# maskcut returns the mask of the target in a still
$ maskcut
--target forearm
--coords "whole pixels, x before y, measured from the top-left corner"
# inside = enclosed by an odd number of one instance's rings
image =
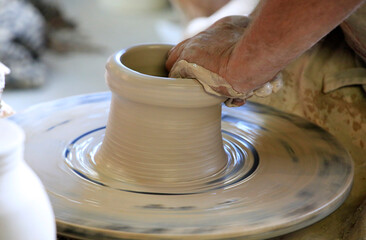
[[[233,81],[229,83],[238,91],[256,88],[273,77],[288,64],[308,49],[341,22],[357,8],[364,0],[269,0],[263,0],[258,8],[249,27],[232,51],[225,73],[221,73]],[[241,81],[243,73],[249,73],[246,77],[246,81]],[[256,74],[252,77],[250,73]]]
[[[179,9],[180,9],[185,16],[186,20],[190,21],[191,20],[195,18],[202,17],[208,17],[230,1],[231,0],[170,0],[171,3]]]

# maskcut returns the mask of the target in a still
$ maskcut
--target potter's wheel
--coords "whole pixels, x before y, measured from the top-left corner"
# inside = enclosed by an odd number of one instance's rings
[[[246,239],[262,239],[287,233],[307,226],[323,218],[340,206],[350,191],[353,173],[353,166],[350,156],[331,135],[314,125],[302,119],[257,104],[249,103],[242,107],[233,109],[223,108],[222,129],[225,151],[228,156],[228,163],[222,171],[210,177],[189,182],[173,182],[166,186],[154,187],[131,182],[122,182],[98,173],[94,166],[94,154],[100,146],[104,135],[110,101],[110,93],[99,93],[90,95],[78,96],[34,106],[27,111],[12,117],[26,131],[25,159],[40,177],[47,189],[52,202],[57,220],[59,234],[86,239],[162,239],[166,238],[189,239],[195,238],[210,239],[242,237]]]

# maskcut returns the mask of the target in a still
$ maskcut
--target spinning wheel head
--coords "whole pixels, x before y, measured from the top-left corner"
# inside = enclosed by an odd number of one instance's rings
[[[172,79],[162,76],[162,71],[151,69],[146,73],[137,62],[143,59],[160,67],[170,46],[158,45],[144,45],[122,51],[111,57],[107,66],[107,82],[113,93],[100,93],[68,98],[38,105],[11,118],[23,127],[27,135],[25,154],[25,159],[41,178],[49,193],[55,211],[59,233],[84,239],[105,238],[163,239],[168,238],[187,239],[198,238],[209,239],[243,237],[247,239],[261,239],[276,236],[305,227],[323,218],[335,210],[346,198],[351,188],[353,173],[353,165],[349,154],[332,136],[320,128],[298,117],[280,112],[262,105],[249,103],[239,108],[221,108],[222,99],[206,94],[198,83],[191,79]],[[152,60],[142,54],[147,51],[156,51]]]

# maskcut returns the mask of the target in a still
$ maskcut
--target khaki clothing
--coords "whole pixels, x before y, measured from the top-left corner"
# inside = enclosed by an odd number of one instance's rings
[[[345,35],[346,40],[349,46],[354,50],[356,54],[360,57],[366,62],[366,4],[363,4],[358,10],[349,17],[340,25]]]
[[[333,240],[338,239],[357,240],[366,239],[365,211],[362,210],[362,204],[366,197],[366,94],[362,87],[366,85],[366,73],[365,64],[347,45],[340,31],[334,31],[323,40],[282,71],[284,83],[283,90],[266,98],[254,98],[250,100],[271,106],[286,112],[298,115],[324,128],[332,134],[348,149],[355,163],[355,170],[354,185],[349,197],[341,207],[325,219],[309,227],[275,239],[292,240]],[[352,234],[356,234],[353,239]]]
[[[341,207],[325,219],[311,226],[275,239],[288,240],[366,240],[366,66],[366,4],[364,4],[340,25],[344,33],[344,37],[336,30],[290,65],[283,72],[284,88],[278,93],[267,98],[255,98],[251,100],[269,105],[281,110],[301,116],[324,128],[331,133],[348,149],[355,163],[354,185],[349,197]]]

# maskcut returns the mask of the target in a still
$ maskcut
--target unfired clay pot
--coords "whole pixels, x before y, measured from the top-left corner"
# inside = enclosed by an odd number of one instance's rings
[[[225,99],[210,95],[205,92],[199,83],[192,79],[178,79],[168,78],[165,68],[165,59],[171,45],[139,45],[119,52],[110,58],[107,65],[106,80],[108,85],[112,92],[112,98],[108,123],[104,140],[102,145],[96,156],[96,164],[99,172],[117,180],[150,185],[163,186],[172,182],[176,183],[193,181],[211,176],[222,171],[227,163],[227,157],[223,148],[221,129],[221,104]]]

